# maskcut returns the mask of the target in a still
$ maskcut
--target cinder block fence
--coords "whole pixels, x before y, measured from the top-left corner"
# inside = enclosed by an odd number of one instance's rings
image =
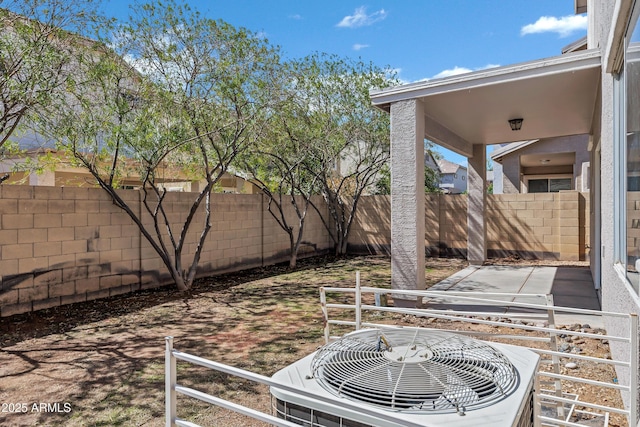
[[[114,205],[103,190],[90,188],[42,187],[0,185],[0,316],[6,316],[66,304],[111,296],[171,283],[163,263],[132,221],[123,211]],[[267,211],[262,195],[213,194],[212,199],[212,227],[200,260],[198,272],[200,276],[223,273],[277,263],[288,259],[289,245],[287,236]],[[333,247],[319,217],[315,212],[309,212],[305,232],[305,238],[301,248],[301,256],[323,253]],[[164,203],[174,231],[178,234],[195,193],[169,193]],[[205,217],[200,213],[194,221],[185,251],[187,261],[193,252]],[[143,212],[141,201],[142,193],[134,190],[124,190],[119,194],[139,212]],[[143,215],[143,221],[150,225],[151,218]]]
[[[103,190],[90,188],[46,187],[3,185],[0,189],[0,315],[4,316],[131,292],[170,283],[170,278],[160,259],[128,216],[114,205]],[[568,192],[555,194],[494,195],[488,197],[489,255],[500,256],[516,253],[528,257],[574,260],[585,258],[588,239],[588,194]],[[289,248],[288,237],[267,211],[266,200],[260,195],[214,194],[212,200],[212,228],[199,264],[199,276],[213,275],[287,261]],[[466,195],[426,195],[425,245],[430,256],[464,256],[466,252]],[[350,252],[355,253],[390,253],[390,198],[386,196],[370,196],[362,199],[350,239]],[[309,211],[300,256],[308,256],[332,251],[333,245],[316,211]],[[191,193],[169,193],[164,205],[174,230],[177,234],[195,195]],[[185,248],[186,260],[194,252],[204,216],[200,213],[195,220]],[[124,190],[119,194],[140,213],[144,212],[141,201],[142,193],[134,190]],[[142,214],[143,221],[150,225],[151,218]]]
[[[563,192],[559,193],[487,195],[488,257],[502,257],[516,254],[524,258],[568,260],[583,260],[588,257],[589,227],[589,193]],[[466,256],[467,236],[467,195],[425,195],[425,243],[426,253],[431,256]],[[386,196],[366,197],[360,204],[356,223],[353,228],[350,242],[353,253],[390,253],[390,198]]]

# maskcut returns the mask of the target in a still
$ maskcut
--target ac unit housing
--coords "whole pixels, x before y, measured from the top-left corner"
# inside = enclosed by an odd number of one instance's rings
[[[530,350],[517,346],[480,341],[459,334],[431,329],[366,329],[351,333],[277,372],[272,378],[325,399],[325,401],[271,387],[274,410],[279,418],[310,427],[402,427],[413,424],[428,427],[528,427],[533,425],[533,393],[534,378],[539,362],[539,356]]]

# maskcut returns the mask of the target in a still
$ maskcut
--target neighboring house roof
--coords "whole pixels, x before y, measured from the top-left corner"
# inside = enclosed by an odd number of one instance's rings
[[[587,48],[587,37],[585,36],[565,46],[561,49],[561,54],[565,54],[581,50],[586,50]]]
[[[466,170],[466,167],[460,165],[449,161],[444,159],[438,159],[437,162],[440,173],[445,174],[456,174],[459,169],[463,169]]]
[[[504,145],[498,149],[493,151],[490,156],[492,160],[496,161],[501,162],[502,158],[507,155],[515,152],[539,141],[538,139],[534,139],[536,140],[531,140],[515,142]]]
[[[429,150],[425,150],[425,156],[424,154],[425,160],[425,166],[435,170],[440,173],[441,172],[437,163],[431,151]]]

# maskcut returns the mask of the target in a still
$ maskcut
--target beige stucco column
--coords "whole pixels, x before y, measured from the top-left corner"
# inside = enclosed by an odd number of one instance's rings
[[[479,144],[473,144],[473,157],[468,159],[468,210],[467,214],[468,220],[468,250],[467,254],[468,260],[471,264],[481,264],[487,259],[487,247],[486,200],[485,182],[486,180],[486,146]]]
[[[422,102],[416,100],[407,100],[391,104],[391,251],[392,289],[420,290],[425,288],[425,249],[424,238],[425,234],[424,155],[425,122]],[[415,298],[396,294],[394,298],[395,305],[415,305]]]

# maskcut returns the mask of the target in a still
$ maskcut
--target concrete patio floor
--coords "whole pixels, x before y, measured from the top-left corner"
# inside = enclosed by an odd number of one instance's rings
[[[433,286],[429,290],[461,292],[530,294],[553,295],[554,304],[558,306],[596,310],[600,310],[600,303],[595,289],[589,267],[530,266],[490,265],[488,266],[470,266],[462,270]],[[603,327],[602,316],[563,313],[556,316],[556,323],[560,325],[566,325],[578,323],[591,325],[593,327]],[[527,309],[502,308],[498,311],[496,306],[483,305],[482,303],[456,302],[452,300],[446,307],[456,310],[506,312],[519,313],[527,312]],[[544,300],[540,299],[536,301],[528,298],[512,298],[510,301],[544,304]],[[435,307],[441,305],[426,301],[428,306]]]

